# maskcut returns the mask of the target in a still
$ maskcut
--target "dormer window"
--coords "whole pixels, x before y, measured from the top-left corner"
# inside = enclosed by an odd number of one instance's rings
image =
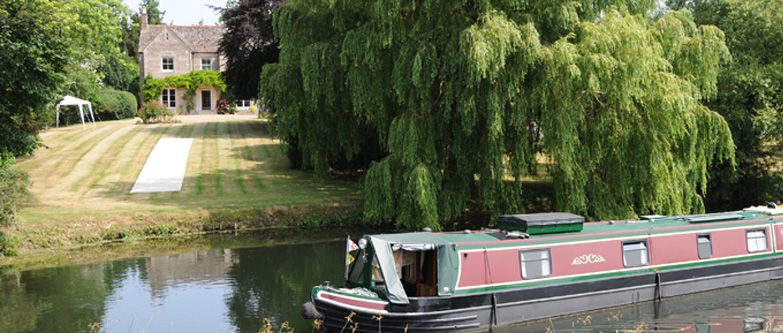
[[[202,59],[201,60],[201,69],[204,70],[212,70],[212,59],[206,58]]]
[[[163,57],[162,60],[162,70],[165,71],[173,71],[174,69],[174,61],[173,57]]]

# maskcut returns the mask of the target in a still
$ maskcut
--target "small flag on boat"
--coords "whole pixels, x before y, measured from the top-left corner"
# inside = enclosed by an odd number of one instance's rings
[[[347,237],[346,242],[346,265],[350,265],[355,259],[355,257],[350,253],[359,249],[358,245],[349,238],[351,237]]]
[[[346,253],[345,274],[345,278],[348,279],[349,272],[351,265],[356,259],[355,255],[358,254],[359,246],[351,240],[349,235],[346,239]]]

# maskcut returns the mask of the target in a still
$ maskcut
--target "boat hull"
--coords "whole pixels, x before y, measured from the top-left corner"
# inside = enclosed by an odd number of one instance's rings
[[[520,289],[506,290],[461,296],[441,297],[411,298],[408,305],[382,304],[377,301],[364,301],[352,302],[350,297],[334,297],[327,288],[315,294],[311,301],[322,318],[322,328],[329,332],[379,332],[415,332],[468,331],[486,331],[495,327],[592,310],[654,300],[669,297],[783,278],[783,258],[768,258],[658,272],[650,272],[627,276]]]

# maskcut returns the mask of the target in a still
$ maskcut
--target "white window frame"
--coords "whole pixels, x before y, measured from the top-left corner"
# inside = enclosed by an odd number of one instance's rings
[[[201,70],[211,70],[213,69],[212,64],[212,59],[210,58],[202,58],[201,61]],[[205,67],[206,64],[206,69]]]
[[[236,100],[235,105],[238,109],[248,109],[251,105],[251,100]]]
[[[174,64],[174,57],[162,57],[161,60],[161,70],[164,72],[173,72],[175,67]],[[171,66],[168,69],[167,66]]]
[[[176,108],[176,89],[170,88],[164,88],[161,93],[161,103],[166,107],[170,109],[172,109]]]
[[[768,245],[766,229],[755,229],[753,230],[747,230],[746,235],[747,249],[749,253],[763,252],[768,250]]]
[[[520,255],[521,274],[523,279],[534,279],[546,277],[552,274],[551,254],[550,249],[545,249],[521,250]],[[541,275],[533,275],[529,273],[526,264],[535,265],[541,265],[540,267]],[[525,258],[526,254],[530,255],[534,254],[538,254],[537,258]]]
[[[649,265],[649,250],[646,240],[639,240],[635,241],[622,242],[622,249],[623,261],[624,267],[640,267]],[[637,265],[629,265],[627,255],[635,252],[642,252],[641,259],[641,263]]]

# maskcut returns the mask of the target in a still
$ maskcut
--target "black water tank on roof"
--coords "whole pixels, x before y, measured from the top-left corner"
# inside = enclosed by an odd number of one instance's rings
[[[531,235],[540,234],[581,231],[585,220],[583,216],[570,213],[556,212],[551,213],[544,213],[524,214],[504,215],[498,216],[496,220],[499,228],[503,230],[512,231],[521,231]]]

